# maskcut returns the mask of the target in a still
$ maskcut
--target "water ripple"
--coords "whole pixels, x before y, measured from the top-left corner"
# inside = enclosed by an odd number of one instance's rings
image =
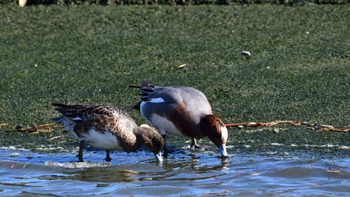
[[[317,154],[293,152],[286,154],[257,154],[237,153],[225,161],[205,152],[195,152],[187,151],[172,155],[162,163],[158,163],[151,153],[142,151],[134,153],[112,153],[112,162],[103,162],[104,156],[103,152],[99,151],[86,152],[84,156],[88,158],[86,162],[76,162],[75,153],[57,153],[53,154],[39,153],[21,150],[0,150],[0,196],[89,196],[93,195],[108,196],[232,196],[302,196],[306,195],[346,196],[350,191],[350,159],[346,157],[336,158],[329,156],[318,157]]]

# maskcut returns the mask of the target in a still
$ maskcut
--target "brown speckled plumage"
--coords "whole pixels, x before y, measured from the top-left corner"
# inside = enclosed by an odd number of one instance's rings
[[[108,106],[75,105],[68,105],[56,103],[53,103],[54,108],[63,115],[51,120],[62,125],[76,138],[80,141],[82,147],[85,142],[96,148],[103,149],[107,152],[106,161],[111,160],[109,156],[109,151],[117,150],[121,150],[129,152],[132,151],[136,151],[139,147],[143,145],[154,153],[159,155],[164,143],[162,137],[154,128],[138,127],[133,119],[125,112],[119,109]],[[79,152],[79,160],[82,161],[82,149]],[[158,160],[160,158],[156,155]]]

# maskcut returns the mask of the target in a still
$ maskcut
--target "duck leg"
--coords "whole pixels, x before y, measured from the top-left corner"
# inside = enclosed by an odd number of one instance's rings
[[[202,148],[201,147],[198,143],[197,139],[193,138],[192,137],[192,142],[190,147],[193,151],[194,150],[198,148]]]
[[[106,161],[109,162],[112,160],[110,156],[110,151],[108,150],[106,150]]]
[[[169,148],[166,143],[166,135],[162,135],[162,136],[164,140],[164,141],[163,153],[164,151],[163,155],[165,159],[167,157],[169,152]]]
[[[176,151],[172,148],[169,147],[166,142],[166,135],[162,135],[162,136],[164,140],[163,154],[164,158],[167,158],[168,154],[171,153],[175,153]]]
[[[83,155],[84,141],[82,141],[84,140],[80,141],[79,146],[79,151],[77,156],[79,161],[79,162],[83,162]]]

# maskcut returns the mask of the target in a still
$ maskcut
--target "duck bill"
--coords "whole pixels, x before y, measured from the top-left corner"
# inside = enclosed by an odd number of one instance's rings
[[[160,163],[161,161],[162,163],[163,159],[161,152],[157,153],[154,153],[155,156]]]
[[[223,145],[219,146],[219,151],[223,158],[227,158],[228,156],[226,149],[226,145],[225,144],[221,144]]]

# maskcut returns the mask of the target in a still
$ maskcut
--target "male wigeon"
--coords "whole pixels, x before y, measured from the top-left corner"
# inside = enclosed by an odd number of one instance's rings
[[[218,148],[222,156],[223,157],[227,157],[226,144],[228,136],[228,131],[225,125],[217,116],[213,115],[210,103],[204,94],[195,88],[183,86],[154,86],[145,80],[141,82],[141,101],[134,108],[139,110],[148,123],[159,130],[165,141],[166,134],[169,133],[177,135],[186,136],[192,138],[191,148],[197,147],[196,138],[203,138],[207,136]],[[164,156],[166,157],[168,153],[168,149],[166,145],[164,147]],[[135,88],[139,86],[131,86]]]
[[[83,154],[84,142],[96,148],[106,150],[106,161],[111,161],[110,151],[119,150],[127,151],[128,152],[135,151],[142,146],[152,151],[156,157],[158,161],[162,161],[161,151],[164,145],[164,141],[161,135],[154,129],[150,127],[138,127],[133,119],[125,112],[117,108],[106,106],[73,105],[68,105],[56,103],[51,104],[56,107],[55,109],[62,114],[60,117],[54,118],[51,120],[57,123],[63,125],[65,129],[71,133],[80,142],[79,151],[77,157],[81,163],[83,160]]]

